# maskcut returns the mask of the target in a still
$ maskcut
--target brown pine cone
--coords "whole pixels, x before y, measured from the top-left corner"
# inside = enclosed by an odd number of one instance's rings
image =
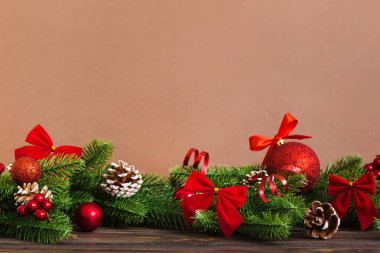
[[[332,237],[338,230],[340,224],[340,220],[335,210],[330,203],[322,203],[318,201],[314,201],[311,206],[311,208],[307,210],[305,214],[304,225],[306,230],[309,237],[314,238],[328,239]]]
[[[101,184],[102,188],[112,196],[121,197],[125,198],[130,197],[137,193],[143,183],[142,176],[139,171],[132,166],[128,165],[126,162],[119,160],[117,165],[116,163],[111,163],[110,167],[108,170],[108,174],[104,174],[103,176],[106,180],[105,184]]]
[[[245,185],[249,186],[255,184],[257,182],[261,182],[262,178],[268,176],[268,174],[266,170],[259,170],[257,171],[251,171],[249,175],[248,173],[243,180],[243,185]]]
[[[17,206],[26,204],[29,200],[33,199],[33,198],[36,193],[40,193],[44,195],[46,200],[50,200],[54,197],[53,196],[46,185],[39,192],[39,186],[37,182],[32,183],[34,184],[29,183],[25,183],[21,186],[17,186],[18,190],[14,195],[15,205]]]

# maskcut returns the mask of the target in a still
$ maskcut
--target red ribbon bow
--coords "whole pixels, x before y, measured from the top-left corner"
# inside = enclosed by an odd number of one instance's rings
[[[247,198],[247,186],[234,186],[223,188],[216,188],[210,180],[203,174],[196,171],[193,171],[189,177],[184,187],[186,191],[198,193],[189,197],[185,197],[182,202],[182,210],[186,220],[190,225],[194,222],[193,218],[195,215],[196,210],[207,210],[211,205],[214,199],[214,196],[217,195],[216,212],[219,222],[220,227],[225,236],[228,237],[243,223],[243,219],[237,208],[242,208]]]
[[[259,151],[269,146],[269,148],[263,161],[264,165],[269,155],[275,146],[280,140],[285,139],[299,139],[299,140],[308,138],[312,138],[311,136],[299,135],[288,135],[293,131],[299,121],[293,116],[289,113],[285,113],[283,120],[277,134],[272,138],[264,136],[257,135],[249,137],[250,147],[251,151]]]
[[[360,223],[361,225],[361,229],[364,230],[368,228],[374,221],[379,214],[377,209],[374,203],[368,194],[372,195],[376,194],[376,184],[373,173],[369,173],[362,176],[354,182],[350,182],[345,179],[335,175],[329,175],[329,195],[333,196],[337,196],[332,204],[336,211],[340,219],[343,219],[351,205],[352,199],[354,200],[354,207]]]
[[[15,150],[15,160],[22,156],[27,156],[32,157],[38,160],[48,156],[53,152],[54,154],[59,153],[75,154],[80,158],[82,154],[82,150],[80,147],[70,146],[63,146],[55,147],[51,138],[44,128],[40,125],[37,125],[30,131],[25,140],[27,142],[35,146],[26,146],[19,148]]]

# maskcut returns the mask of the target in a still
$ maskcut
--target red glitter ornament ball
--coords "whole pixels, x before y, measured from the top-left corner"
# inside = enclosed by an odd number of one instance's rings
[[[320,163],[318,158],[315,152],[311,148],[306,145],[302,143],[296,142],[288,142],[273,149],[269,156],[264,165],[265,165],[269,174],[276,173],[284,167],[282,166],[291,165],[300,168],[303,175],[305,175],[308,181],[306,186],[301,189],[302,192],[306,192],[310,190],[316,183],[319,177],[320,173]]]
[[[42,171],[40,166],[36,159],[29,157],[19,157],[12,165],[11,174],[13,181],[19,184],[37,182],[41,177],[41,175]]]
[[[91,202],[86,202],[81,205],[76,212],[75,217],[76,223],[82,230],[86,232],[90,232],[95,230],[102,225],[103,219],[103,213],[102,209],[98,204]]]
[[[42,209],[39,209],[35,211],[33,215],[34,215],[34,218],[38,221],[42,221],[46,220],[47,216],[47,212],[46,211]]]

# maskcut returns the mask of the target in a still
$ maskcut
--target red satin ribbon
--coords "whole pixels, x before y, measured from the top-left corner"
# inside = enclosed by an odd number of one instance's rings
[[[289,135],[294,129],[296,126],[298,122],[298,120],[289,113],[286,113],[283,119],[280,127],[277,134],[272,138],[267,137],[258,135],[252,136],[249,139],[250,145],[250,149],[253,151],[259,151],[269,146],[269,148],[263,161],[264,165],[266,161],[268,157],[268,156],[275,146],[279,140],[284,139],[302,139],[311,138],[311,136],[299,135]]]
[[[220,227],[225,236],[228,237],[243,223],[243,219],[237,208],[242,208],[247,198],[247,186],[234,186],[223,188],[216,188],[210,180],[203,174],[196,171],[193,171],[189,177],[184,187],[186,191],[198,193],[189,197],[185,197],[182,202],[182,209],[185,219],[190,225],[193,223],[196,210],[207,210],[211,205],[214,199],[214,196],[217,195],[216,208],[216,212]]]
[[[358,217],[362,230],[366,230],[374,221],[379,214],[377,209],[374,203],[368,194],[375,195],[376,193],[376,182],[373,173],[369,173],[362,176],[354,182],[350,182],[345,179],[335,175],[329,174],[329,195],[337,197],[332,204],[336,211],[340,219],[343,219],[347,212],[350,207],[352,200],[354,200],[354,208]]]
[[[75,154],[80,158],[82,154],[82,150],[80,147],[70,146],[63,146],[55,147],[51,138],[44,128],[40,125],[37,125],[31,130],[27,136],[25,141],[33,145],[34,146],[26,146],[19,148],[15,150],[15,160],[22,156],[27,156],[32,157],[38,160],[48,156],[53,152],[54,154],[59,153]]]
[[[267,203],[269,202],[265,195],[265,186],[268,181],[270,191],[271,191],[274,196],[281,196],[284,194],[281,194],[278,190],[277,186],[274,181],[275,177],[276,178],[281,182],[284,187],[284,192],[287,193],[288,191],[288,184],[286,179],[280,175],[278,174],[272,174],[268,176],[257,176],[252,178],[251,180],[253,181],[258,180],[262,180],[259,186],[259,195],[263,202]],[[301,172],[300,168],[294,166],[288,165],[287,165],[283,167],[278,171],[285,171],[289,172],[300,173]]]
[[[199,165],[203,158],[203,163],[201,173],[205,175],[207,174],[207,172],[209,161],[209,155],[207,152],[203,151],[200,153],[198,149],[192,148],[190,148],[185,157],[183,162],[183,166],[189,166],[189,161],[193,155],[194,157],[194,162],[192,166],[195,169],[197,169]],[[179,200],[183,200],[185,197],[189,197],[196,194],[195,192],[188,191],[183,188],[185,187],[181,187],[175,192],[174,197]]]

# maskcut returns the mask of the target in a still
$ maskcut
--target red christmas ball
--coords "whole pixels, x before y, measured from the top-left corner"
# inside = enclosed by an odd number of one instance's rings
[[[102,209],[98,204],[91,202],[86,202],[81,205],[76,212],[75,217],[76,223],[83,231],[90,232],[95,230],[102,225],[103,219],[103,213]]]
[[[37,182],[41,177],[41,175],[42,171],[40,166],[36,159],[29,157],[19,157],[12,165],[11,174],[13,181],[19,184]]]
[[[39,209],[35,211],[34,214],[34,218],[39,221],[43,221],[46,220],[47,216],[47,212],[46,211],[42,209]]]
[[[42,205],[43,204],[45,200],[45,196],[44,195],[40,193],[36,193],[33,198],[34,202],[35,201],[40,205]]]
[[[367,163],[369,164],[365,164],[364,168],[370,172],[373,172],[374,170],[374,168],[373,163]]]
[[[52,202],[48,200],[44,200],[43,204],[42,205],[43,209],[48,212],[49,211],[51,210],[53,206]]]
[[[376,157],[373,162],[373,166],[377,169],[380,169],[380,157]]]
[[[2,163],[0,163],[0,174],[2,174],[4,172],[5,168],[4,164]]]
[[[18,216],[22,217],[26,217],[28,214],[28,210],[26,205],[22,205],[17,208],[17,212]]]
[[[320,163],[318,158],[315,152],[311,148],[306,145],[302,143],[296,142],[288,142],[277,147],[272,150],[264,164],[266,167],[269,174],[275,173],[282,169],[285,165],[291,165],[300,168],[302,174],[306,176],[308,182],[306,186],[301,189],[302,192],[306,192],[310,190],[316,183],[319,177],[320,173]]]
[[[27,202],[26,207],[27,205],[27,210],[32,213],[32,212],[36,211],[39,207],[38,203],[36,201],[32,200],[31,200]]]

